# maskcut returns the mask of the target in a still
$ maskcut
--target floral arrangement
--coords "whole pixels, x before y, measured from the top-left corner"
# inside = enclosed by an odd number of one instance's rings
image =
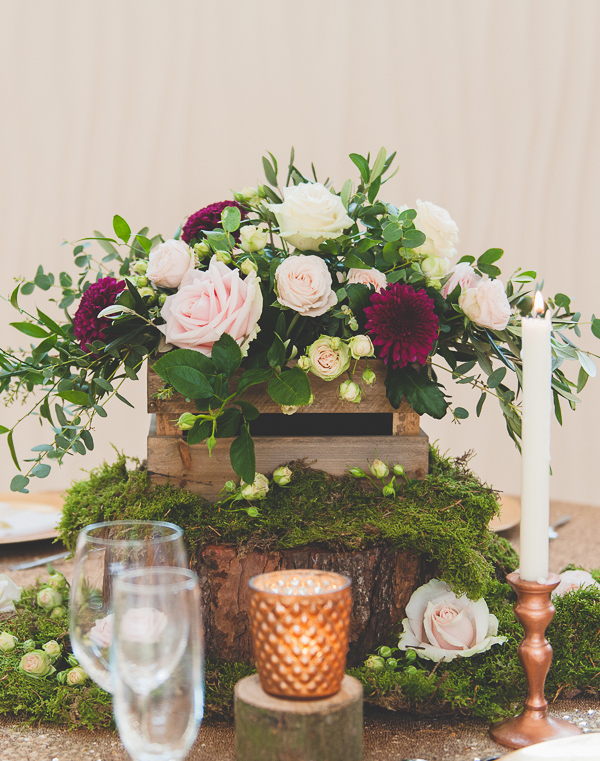
[[[536,272],[519,270],[503,281],[497,263],[503,252],[493,247],[479,256],[458,256],[458,228],[446,210],[420,199],[414,206],[396,206],[379,198],[394,158],[382,149],[373,161],[358,154],[349,155],[360,175],[355,183],[348,179],[341,188],[300,173],[292,152],[283,183],[275,157],[263,158],[267,184],[234,192],[234,199],[212,204],[189,216],[173,238],[149,237],[148,227],[134,234],[122,216],[113,217],[114,237],[98,233],[73,245],[74,262],[81,272],[75,280],[65,269],[57,278],[40,267],[32,281],[19,281],[9,300],[23,318],[11,324],[35,342],[23,350],[0,349],[0,390],[7,404],[37,389],[40,393],[30,411],[52,426],[53,440],[35,446],[23,470],[13,441],[15,427],[0,426],[19,472],[12,480],[11,489],[26,492],[30,477],[47,477],[52,462],[92,449],[95,418],[106,416],[105,403],[114,396],[129,405],[120,388],[127,378],[135,379],[147,357],[164,382],[164,397],[175,391],[195,401],[198,413],[184,415],[180,421],[190,443],[206,442],[210,452],[218,438],[229,438],[232,469],[249,485],[255,480],[255,459],[250,424],[260,412],[243,397],[248,387],[266,383],[266,391],[287,415],[312,402],[311,376],[339,382],[339,397],[349,404],[358,404],[374,383],[384,381],[389,402],[396,409],[405,398],[417,413],[440,418],[450,412],[456,422],[469,416],[466,409],[452,406],[443,384],[445,375],[478,391],[477,416],[489,395],[497,398],[511,438],[518,444],[521,432],[519,393],[522,374],[520,317],[531,312]],[[546,299],[553,319],[553,389],[556,416],[561,420],[561,399],[574,408],[578,393],[596,370],[589,352],[581,351],[567,334],[580,335],[580,317],[565,294]],[[37,289],[59,293],[53,299],[66,316],[61,323],[39,309],[27,312],[20,299]],[[357,359],[382,358],[387,377],[379,381],[370,367],[356,377]],[[574,360],[580,365],[576,381],[566,378],[563,361]],[[591,332],[600,338],[600,319],[591,317]],[[91,247],[93,241],[104,254],[99,258]]]

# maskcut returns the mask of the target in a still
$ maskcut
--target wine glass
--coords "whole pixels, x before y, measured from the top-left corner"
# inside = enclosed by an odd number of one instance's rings
[[[183,567],[187,566],[187,557],[182,538],[182,529],[172,523],[147,521],[117,521],[93,524],[82,530],[77,538],[76,559],[70,594],[70,635],[73,652],[88,675],[101,687],[107,691],[111,692],[111,679],[109,671],[109,649],[113,630],[112,591],[114,578],[128,568],[141,568],[162,566]]]
[[[203,716],[203,648],[199,586],[196,574],[187,569],[162,567],[128,570],[118,576],[113,583],[114,628],[110,656],[113,691],[113,706],[116,723],[122,742],[134,761],[178,761],[184,759],[194,742]]]

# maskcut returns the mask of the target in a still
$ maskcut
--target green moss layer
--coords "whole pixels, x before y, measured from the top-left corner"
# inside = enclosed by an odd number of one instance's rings
[[[127,471],[125,458],[92,472],[89,479],[74,484],[68,492],[60,528],[61,540],[72,550],[79,530],[90,523],[118,519],[167,520],[183,527],[190,552],[205,544],[235,544],[243,552],[254,548],[279,549],[309,545],[337,549],[355,549],[384,544],[401,549],[412,549],[437,565],[439,576],[450,583],[457,592],[466,592],[474,599],[484,594],[492,574],[491,557],[504,552],[506,566],[515,567],[515,555],[495,547],[495,537],[487,529],[487,525],[498,509],[496,493],[481,483],[463,461],[442,458],[432,449],[430,473],[424,481],[411,480],[397,498],[383,497],[379,491],[365,487],[365,480],[348,476],[336,477],[292,463],[293,481],[286,487],[272,486],[265,499],[257,503],[259,516],[251,519],[238,502],[222,507],[215,506],[198,495],[169,486],[153,486],[144,470]]]

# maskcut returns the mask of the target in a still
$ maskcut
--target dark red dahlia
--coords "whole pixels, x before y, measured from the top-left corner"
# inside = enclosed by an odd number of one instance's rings
[[[90,285],[82,297],[78,308],[73,320],[75,337],[80,341],[81,348],[85,351],[91,350],[90,344],[95,340],[105,341],[105,336],[104,330],[112,323],[108,318],[98,318],[98,314],[106,307],[114,304],[118,295],[126,288],[125,280],[118,281],[112,277],[105,277]]]
[[[385,363],[394,368],[400,368],[416,362],[424,365],[438,335],[438,318],[434,311],[434,301],[422,290],[417,291],[409,284],[393,283],[371,296],[371,305],[364,309],[367,318],[366,329],[370,336],[374,345],[380,348],[378,353]]]
[[[247,216],[247,213],[241,205],[235,201],[224,201],[213,203],[189,216],[182,230],[181,237],[187,244],[192,245],[200,241],[202,237],[201,233],[204,231],[210,231],[221,226],[221,214],[224,208],[231,206],[237,207],[240,211],[243,219]],[[234,238],[238,239],[238,234],[234,232]]]

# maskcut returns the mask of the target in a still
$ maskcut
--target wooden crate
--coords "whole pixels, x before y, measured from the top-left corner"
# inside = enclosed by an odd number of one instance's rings
[[[304,460],[307,464],[335,475],[342,475],[350,465],[364,468],[376,457],[390,463],[402,463],[409,478],[423,478],[428,470],[429,443],[427,435],[419,428],[419,417],[405,401],[398,410],[393,410],[386,397],[384,384],[385,368],[382,362],[370,361],[370,367],[378,374],[375,387],[365,389],[361,404],[343,403],[338,399],[338,388],[342,378],[329,383],[311,375],[311,385],[315,398],[314,404],[300,408],[295,414],[317,416],[321,413],[350,414],[356,417],[357,429],[362,425],[361,416],[375,413],[391,415],[390,435],[362,436],[335,436],[333,431],[319,431],[319,418],[315,417],[315,436],[254,436],[257,472],[268,473],[280,465],[296,460]],[[149,368],[148,377],[148,411],[154,415],[148,440],[147,464],[152,481],[156,483],[172,483],[181,488],[199,492],[209,499],[216,499],[224,483],[235,476],[229,461],[230,439],[218,439],[210,458],[205,444],[189,446],[175,424],[182,412],[197,412],[195,405],[177,394],[168,400],[158,400],[153,395],[163,386],[160,377]],[[263,413],[280,414],[280,407],[266,394],[266,383],[248,389],[244,397]],[[284,433],[291,418],[281,414],[280,430]],[[355,376],[359,378],[366,363],[360,361]]]

